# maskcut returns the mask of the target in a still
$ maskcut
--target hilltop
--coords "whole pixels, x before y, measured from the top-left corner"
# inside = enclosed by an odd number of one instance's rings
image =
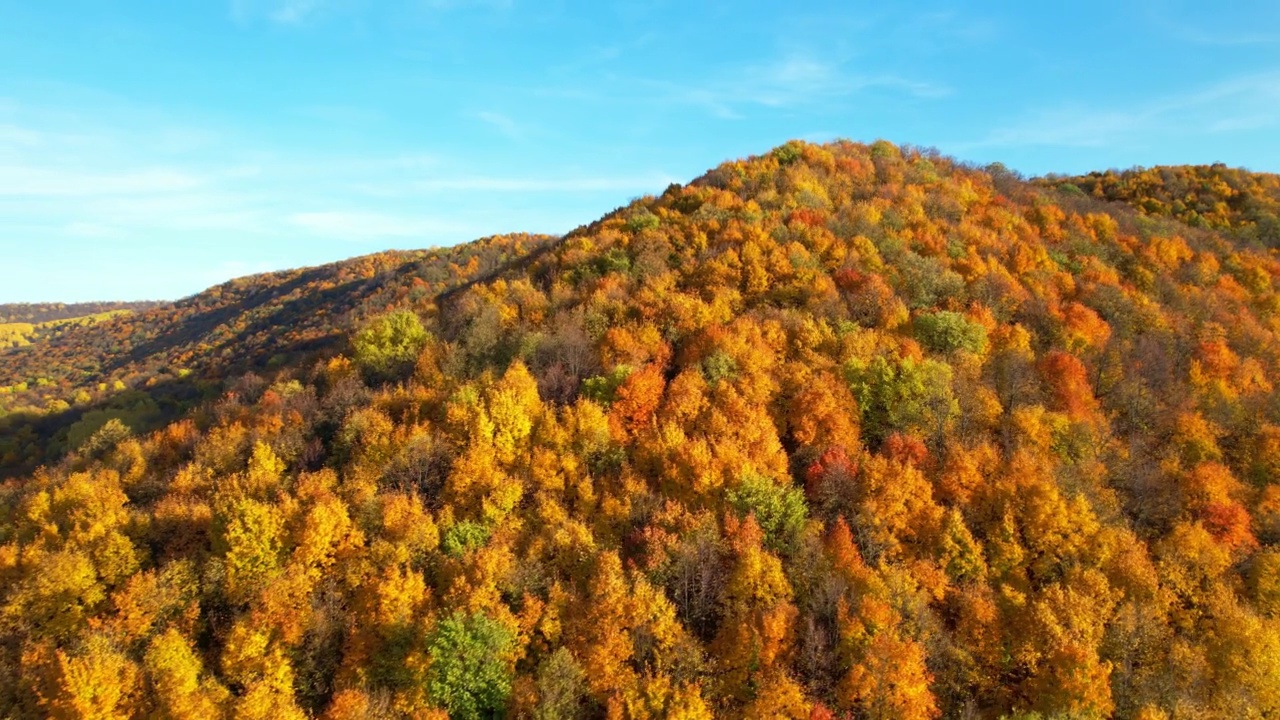
[[[316,268],[242,278],[179,302],[68,329],[37,344],[0,351],[0,464],[13,476],[0,490],[0,715],[77,717],[88,709],[118,717],[708,717],[1266,717],[1280,712],[1280,267],[1275,176],[1204,166],[1026,180],[1000,167],[974,167],[923,149],[844,143],[790,143],[640,199],[562,237],[500,236],[445,250],[379,254]]]

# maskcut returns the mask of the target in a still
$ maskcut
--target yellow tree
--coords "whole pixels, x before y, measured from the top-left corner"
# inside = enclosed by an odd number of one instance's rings
[[[139,708],[140,674],[137,665],[103,636],[94,634],[87,639],[82,650],[74,654],[61,650],[55,651],[47,669],[48,683],[40,693],[40,702],[49,717],[59,720],[123,720],[133,717]]]
[[[202,662],[187,640],[177,630],[170,628],[152,639],[144,657],[146,674],[154,693],[157,715],[175,720],[194,717],[207,718],[222,717],[229,698],[227,691],[212,678],[202,678],[203,672]]]
[[[754,700],[761,680],[772,674],[785,672],[794,638],[792,633],[797,611],[792,602],[792,588],[783,571],[781,561],[763,546],[764,535],[752,514],[740,522],[732,514],[725,517],[725,533],[731,541],[735,556],[725,592],[720,628],[710,647],[717,671],[717,694],[738,708]]]

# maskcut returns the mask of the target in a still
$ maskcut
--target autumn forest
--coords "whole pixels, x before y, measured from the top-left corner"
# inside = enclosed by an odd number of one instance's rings
[[[808,718],[812,719],[1280,718],[1280,178],[1214,164],[1025,178],[999,165],[976,167],[919,148],[840,141],[824,145],[792,142],[640,199],[562,237],[506,234],[450,248],[388,253],[232,281],[174,303],[0,307],[0,718]]]

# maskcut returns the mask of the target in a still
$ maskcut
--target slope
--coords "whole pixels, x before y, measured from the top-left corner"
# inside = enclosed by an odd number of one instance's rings
[[[1257,236],[1188,225],[1176,219],[909,148],[841,142],[820,146],[794,142],[646,198],[506,264],[424,293],[391,292],[348,316],[317,357],[244,367],[195,352],[216,392],[180,419],[152,431],[106,422],[60,462],[4,484],[0,525],[0,711],[20,717],[71,714],[83,706],[124,716],[451,717],[1264,717],[1280,712],[1280,422],[1277,257]],[[254,358],[278,351],[264,336]]]
[[[181,413],[195,401],[221,388],[223,379],[251,370],[293,363],[333,350],[362,318],[403,302],[413,302],[494,270],[551,240],[546,236],[516,235],[490,237],[453,248],[414,252],[387,252],[317,267],[239,278],[191,297],[126,316],[96,318],[96,323],[67,325],[35,347],[0,348],[0,429],[7,429],[7,442],[0,442],[0,475],[55,458],[65,448],[68,430],[82,422],[73,434],[82,440],[113,416],[147,426]],[[32,442],[37,436],[53,442]]]

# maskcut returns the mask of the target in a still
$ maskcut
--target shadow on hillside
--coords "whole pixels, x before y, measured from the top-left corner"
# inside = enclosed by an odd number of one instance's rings
[[[217,396],[223,384],[191,377],[183,378],[169,376],[145,388],[122,390],[88,404],[53,413],[16,412],[0,417],[0,480],[28,474],[43,465],[52,465],[62,460],[71,449],[71,438],[89,436],[110,418],[119,419],[129,425],[134,435],[145,435],[177,419],[199,404]],[[16,459],[9,453],[17,453]]]
[[[313,292],[304,292],[273,307],[271,301],[294,294],[297,290],[322,282],[332,270],[322,267],[305,271],[283,283],[250,290],[247,295],[233,302],[200,312],[173,325],[156,336],[105,363],[104,370],[109,373],[132,364],[142,364],[181,349],[214,341],[201,355],[220,355],[228,348],[250,352],[232,359],[232,366],[255,366],[263,364],[271,354],[322,345],[337,332],[298,343],[293,348],[279,339],[278,328],[314,326],[316,311],[324,307],[332,318],[348,310],[368,293],[355,292],[362,284],[376,289],[379,278],[355,280]],[[260,314],[233,334],[215,338],[218,331],[231,323]],[[242,347],[257,336],[268,337],[268,342],[263,347]],[[185,303],[200,303],[199,296]]]
[[[148,387],[117,392],[89,404],[54,413],[16,412],[0,418],[0,480],[29,473],[40,466],[59,462],[72,448],[71,435],[84,436],[85,425],[75,432],[76,424],[123,414],[122,398],[144,396],[156,412],[142,415],[138,422],[128,422],[137,436],[165,426],[219,393],[223,382],[200,378],[214,371],[225,380],[243,372],[272,367],[272,361],[295,361],[302,355],[330,348],[347,336],[346,317],[387,285],[388,277],[425,272],[429,261],[421,260],[365,278],[361,278],[307,292],[308,287],[320,285],[332,276],[332,267],[307,269],[279,284],[248,288],[240,298],[181,317],[180,313],[213,301],[206,293],[174,304],[174,311],[181,318],[171,323],[157,317],[160,332],[120,354],[108,353],[96,375],[102,379],[122,370],[152,378]],[[435,295],[439,309],[470,288],[524,270],[571,237],[574,233],[547,242]],[[165,373],[174,354],[185,351],[196,354],[198,370],[185,378]],[[304,334],[280,332],[280,328],[311,331]],[[224,295],[237,292],[236,288],[225,288]],[[5,459],[17,455],[16,462]]]
[[[436,299],[437,307],[443,309],[444,304],[475,286],[491,282],[515,271],[526,269],[537,260],[562,245],[571,238],[582,232],[589,232],[599,221],[584,229],[580,229],[561,237],[550,240],[518,257],[501,264],[468,280],[446,289],[437,294]]]

